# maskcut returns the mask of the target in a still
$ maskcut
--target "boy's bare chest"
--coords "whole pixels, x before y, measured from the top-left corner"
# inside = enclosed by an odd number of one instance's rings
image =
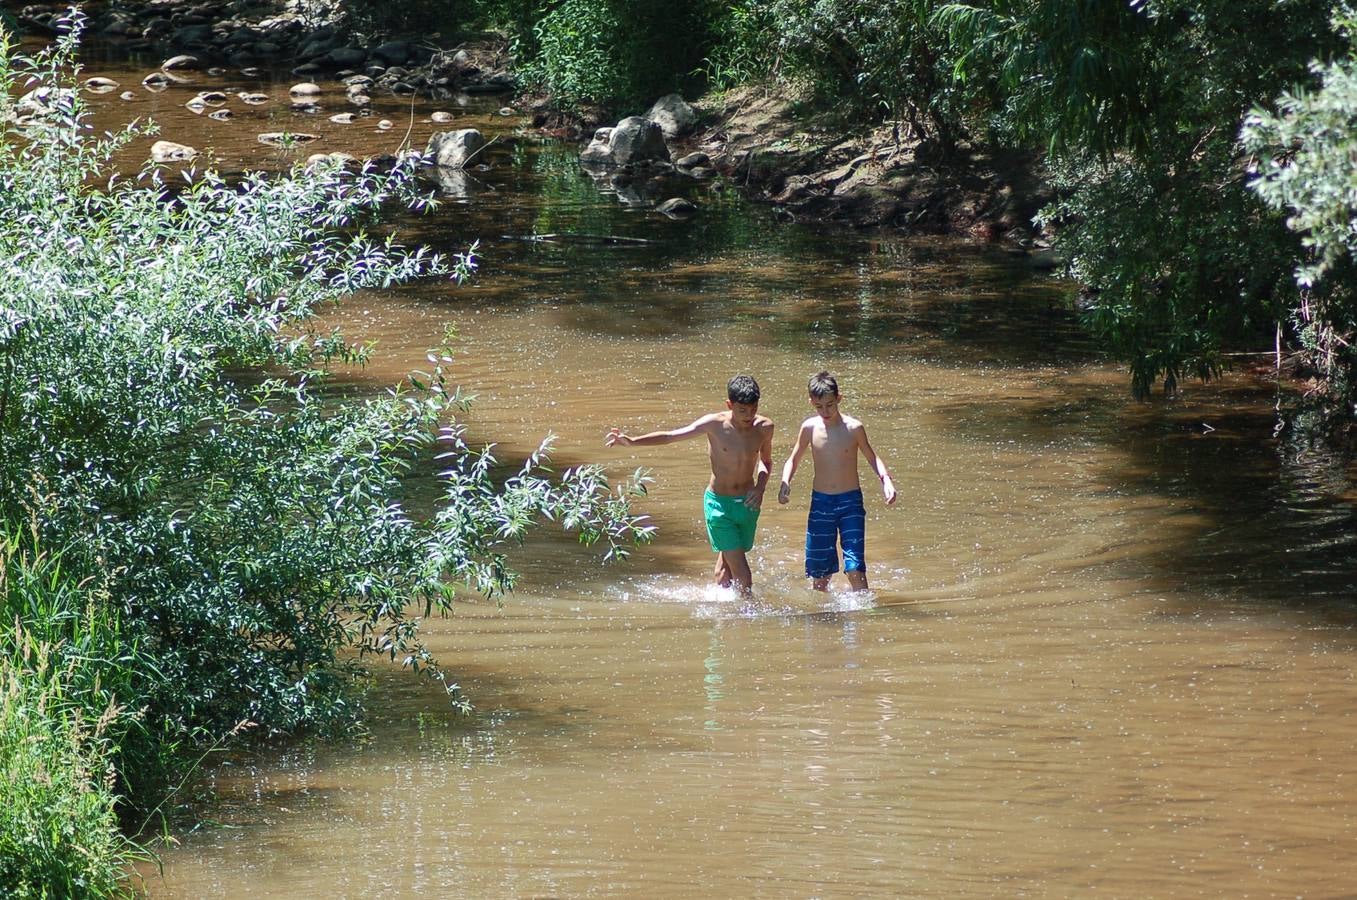
[[[738,458],[745,457],[758,452],[761,442],[761,435],[755,427],[743,431],[732,428],[726,428],[715,433],[710,436],[711,449],[713,454],[729,455]]]
[[[814,430],[811,441],[813,454],[818,457],[835,457],[851,455],[856,447],[852,434],[843,425],[827,427],[819,424]]]

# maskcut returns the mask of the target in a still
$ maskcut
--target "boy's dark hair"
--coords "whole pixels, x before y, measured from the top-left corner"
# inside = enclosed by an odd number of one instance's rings
[[[760,398],[760,389],[754,378],[749,375],[742,374],[732,377],[728,383],[728,399],[733,403],[752,405],[757,404]]]
[[[836,379],[827,371],[820,371],[809,379],[808,390],[811,397],[818,399],[840,395]]]

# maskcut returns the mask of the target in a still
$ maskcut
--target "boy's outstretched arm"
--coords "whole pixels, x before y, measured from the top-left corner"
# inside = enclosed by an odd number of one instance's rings
[[[856,431],[858,445],[867,461],[882,483],[883,493],[887,505],[893,505],[896,499],[896,491],[892,480],[885,463],[875,452],[871,446],[867,436],[865,426],[861,426]]]
[[[799,430],[797,439],[788,458],[783,467],[778,497],[779,503],[784,504],[789,502],[791,487],[791,481],[802,457],[810,443],[811,435],[811,426],[803,425]]]
[[[667,431],[657,431],[634,437],[627,435],[615,427],[611,428],[605,438],[605,446],[611,447],[619,445],[645,446],[662,445],[689,438],[706,431],[710,426],[710,422],[719,417],[715,415],[706,415],[683,427]]]

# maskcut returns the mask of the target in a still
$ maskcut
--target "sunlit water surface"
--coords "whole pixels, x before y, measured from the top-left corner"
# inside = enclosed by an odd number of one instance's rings
[[[291,896],[1336,896],[1357,885],[1353,474],[1340,459],[1273,436],[1273,395],[1239,376],[1140,406],[1128,401],[1125,374],[1096,358],[1067,313],[1063,286],[1034,276],[1003,251],[949,240],[888,238],[783,225],[706,184],[657,186],[693,197],[703,209],[691,222],[670,222],[580,173],[571,147],[544,144],[495,111],[500,101],[388,103],[377,114],[402,120],[398,135],[288,112],[285,84],[205,76],[157,95],[138,88],[141,70],[108,64],[88,70],[130,82],[138,100],[99,99],[99,127],[154,113],[166,137],[209,149],[227,170],[288,161],[253,142],[259,130],[320,131],[316,150],[372,154],[427,140],[434,108],[496,136],[480,170],[444,185],[446,206],[401,226],[406,239],[457,252],[479,237],[484,273],[468,287],[439,283],[353,298],[331,317],[352,338],[378,342],[374,365],[346,379],[350,391],[378,391],[423,364],[425,351],[451,341],[457,382],[478,398],[467,425],[509,461],[525,457],[551,432],[559,466],[601,461],[618,478],[647,466],[657,481],[640,506],[659,526],[660,542],[609,568],[567,537],[542,536],[516,557],[524,581],[503,607],[468,601],[424,632],[477,708],[467,719],[449,714],[436,686],[377,665],[367,737],[239,754],[208,771],[212,798],[145,883],[152,898]],[[867,480],[870,595],[813,594],[800,575],[809,470],[781,509],[770,494],[753,555],[757,598],[745,602],[713,590],[700,516],[706,452],[699,443],[605,450],[601,438],[611,424],[635,432],[676,426],[722,406],[725,379],[743,370],[760,379],[780,465],[807,407],[805,377],[830,367],[901,488],[894,509]],[[193,116],[181,103],[206,87],[270,91],[278,100],[220,124]],[[144,158],[150,139],[127,148],[124,166]]]

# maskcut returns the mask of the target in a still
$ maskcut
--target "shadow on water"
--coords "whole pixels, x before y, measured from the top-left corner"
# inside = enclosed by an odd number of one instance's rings
[[[885,237],[780,224],[770,210],[753,208],[711,182],[667,181],[651,200],[675,194],[690,196],[701,206],[696,218],[680,222],[611,199],[578,165],[573,147],[518,141],[495,156],[489,171],[470,175],[483,185],[473,205],[448,204],[432,215],[401,222],[404,238],[453,253],[479,238],[482,264],[490,275],[477,288],[478,303],[504,308],[535,303],[560,307],[560,325],[590,334],[657,338],[694,335],[725,324],[749,324],[754,340],[786,350],[850,351],[860,354],[925,356],[942,364],[1023,366],[1078,363],[1097,357],[1067,305],[1067,288],[1052,280],[1034,281],[1024,263],[999,249],[926,238]],[[426,295],[433,302],[457,301],[457,292],[433,286]]]
[[[938,408],[939,418],[949,430],[970,440],[1010,443],[1034,452],[1096,444],[1115,452],[1096,454],[1103,465],[1095,475],[1103,494],[1123,498],[1142,497],[1164,502],[1162,525],[1174,538],[1152,541],[1153,548],[1125,566],[1124,576],[1148,579],[1167,591],[1187,587],[1191,596],[1214,598],[1233,606],[1298,608],[1351,625],[1357,618],[1357,503],[1353,502],[1350,462],[1293,432],[1273,433],[1278,420],[1268,390],[1257,387],[1192,386],[1181,401],[1159,399],[1142,404],[1070,383],[1067,398],[977,400]],[[1197,401],[1203,394],[1211,395],[1205,406]]]

